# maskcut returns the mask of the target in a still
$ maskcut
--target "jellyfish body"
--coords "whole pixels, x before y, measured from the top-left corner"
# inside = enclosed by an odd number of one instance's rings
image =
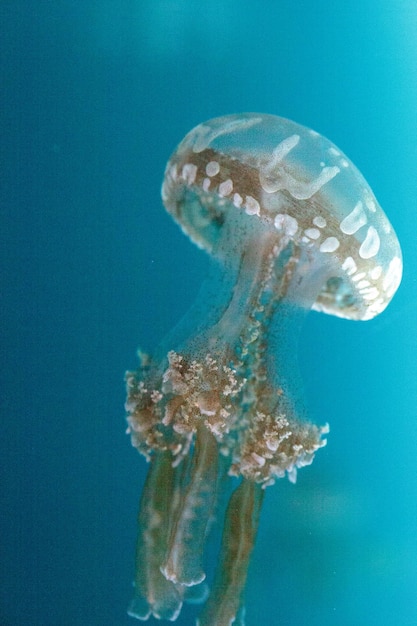
[[[385,309],[400,284],[402,267],[401,251],[395,233],[362,175],[337,147],[317,133],[285,119],[265,114],[242,114],[218,118],[198,126],[186,136],[168,162],[161,194],[166,208],[193,242],[211,254],[223,271],[219,296],[205,302],[206,314],[193,334],[160,358],[144,360],[137,372],[127,373],[127,411],[132,443],[151,463],[140,507],[135,594],[129,613],[143,620],[151,614],[158,618],[176,620],[184,600],[206,599],[203,555],[207,532],[226,479],[239,481],[226,511],[219,561],[212,588],[198,622],[199,626],[243,624],[243,593],[265,488],[284,476],[295,482],[297,469],[312,462],[315,452],[326,443],[327,426],[320,427],[310,423],[291,388],[293,369],[285,365],[293,355],[304,312],[312,309],[354,320],[369,320]]]

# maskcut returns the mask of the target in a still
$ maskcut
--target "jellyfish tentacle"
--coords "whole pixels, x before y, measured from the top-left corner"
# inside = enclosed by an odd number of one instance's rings
[[[228,626],[236,623],[236,617],[243,612],[243,596],[250,557],[254,546],[264,493],[264,489],[258,484],[244,479],[232,494],[226,513],[220,555],[220,560],[212,590],[204,609],[197,622],[198,626]]]
[[[172,467],[172,455],[168,450],[157,453],[153,456],[141,499],[139,515],[139,528],[136,553],[136,563],[135,594],[128,611],[131,616],[145,621],[151,614],[160,619],[175,620],[182,608],[182,590],[164,577],[160,571],[160,565],[166,553],[176,478],[177,470]]]
[[[202,560],[207,529],[216,501],[216,493],[212,486],[217,483],[218,465],[218,446],[216,438],[201,424],[197,431],[192,464],[188,484],[185,488],[178,507],[170,538],[166,561],[160,569],[167,580],[187,586],[199,584],[204,580],[205,576],[202,565]]]

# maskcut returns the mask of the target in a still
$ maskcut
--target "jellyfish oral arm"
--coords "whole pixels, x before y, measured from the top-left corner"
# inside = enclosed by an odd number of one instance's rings
[[[214,486],[218,478],[218,457],[216,440],[204,427],[200,426],[196,435],[195,447],[190,474],[189,482],[183,493],[178,494],[178,504],[181,514],[174,517],[164,564],[161,567],[161,571],[167,580],[189,587],[201,583],[205,578],[202,561],[207,528],[216,503]]]
[[[225,472],[242,481],[231,500],[226,518],[219,567],[207,605],[200,619],[200,624],[229,624],[233,616],[242,609],[242,597],[249,558],[254,542],[264,487],[286,474],[294,482],[297,468],[310,463],[316,450],[325,444],[322,436],[327,430],[299,420],[292,407],[290,391],[272,387],[274,359],[268,349],[270,328],[279,329],[283,302],[287,302],[286,315],[297,308],[301,292],[305,300],[304,283],[310,278],[303,275],[302,250],[284,238],[279,243],[269,236],[250,238],[241,249],[241,257],[235,268],[234,288],[218,321],[204,332],[198,343],[207,347],[204,355],[192,336],[181,353],[170,353],[165,371],[153,380],[151,373],[145,388],[142,378],[129,373],[129,425],[134,445],[153,458],[149,475],[153,477],[141,505],[136,589],[137,595],[129,611],[142,619],[147,615],[175,617],[190,587],[201,585],[205,578],[202,559],[208,526],[218,500]],[[243,517],[237,522],[237,509]],[[166,495],[161,505],[161,491]]]
[[[231,496],[226,515],[222,541],[221,556],[222,560],[218,568],[212,591],[202,613],[197,621],[197,626],[227,625],[232,623],[243,624],[243,620],[239,616],[244,612],[243,595],[250,558],[255,541],[264,492],[259,486],[250,481],[243,481]]]

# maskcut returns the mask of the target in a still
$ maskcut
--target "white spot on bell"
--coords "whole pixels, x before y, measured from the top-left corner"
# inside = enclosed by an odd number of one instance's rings
[[[328,152],[333,155],[336,156],[340,156],[340,153],[336,148],[332,147],[330,148],[329,148]]]
[[[228,179],[220,183],[218,191],[220,196],[225,197],[223,196],[227,196],[232,192],[233,188],[233,183],[231,179]]]
[[[304,231],[306,236],[312,239],[317,239],[319,238],[321,234],[319,230],[315,228],[309,228]]]
[[[364,293],[362,293],[362,297],[366,300],[372,301],[370,300],[375,300],[380,294],[379,290],[375,287],[368,290]]]
[[[192,185],[194,182],[196,178],[197,171],[197,167],[196,165],[191,163],[188,163],[183,166],[182,171],[182,176],[186,183],[190,185]]]
[[[259,215],[260,213],[260,205],[258,201],[256,199],[249,195],[247,195],[245,201],[245,212],[249,215]]]
[[[374,199],[368,194],[367,195],[365,202],[367,208],[372,212],[376,212],[376,203]]]
[[[172,165],[169,171],[169,175],[172,179],[173,181],[177,181],[178,175],[177,165],[175,164],[173,165]]]
[[[390,263],[386,274],[383,280],[383,288],[388,297],[390,297],[394,294],[398,287],[401,281],[402,275],[402,261],[399,257],[395,256]]]
[[[289,215],[285,214],[277,214],[274,221],[274,225],[277,230],[282,231],[288,236],[294,236],[298,229],[298,223],[296,219]]]
[[[221,126],[210,127],[210,122],[203,124],[196,128],[193,139],[193,150],[195,153],[199,153],[207,149],[214,140],[221,136],[245,130],[261,122],[263,118],[259,117],[251,117],[253,118],[241,119],[231,119],[228,123]]]
[[[340,244],[339,240],[337,238],[333,237],[328,237],[328,238],[324,240],[322,244],[320,246],[320,251],[325,253],[329,253],[333,252],[339,248]]]
[[[365,239],[361,245],[359,250],[359,254],[361,258],[366,259],[374,257],[378,253],[380,246],[380,239],[377,231],[372,225],[368,229]]]
[[[285,139],[276,146],[273,151],[273,155],[271,161],[275,165],[282,161],[287,155],[299,142],[301,136],[295,134]]]
[[[313,224],[316,226],[320,228],[322,228],[326,227],[327,223],[325,218],[321,216],[316,216],[313,220]]]
[[[343,219],[340,225],[340,230],[344,233],[350,235],[355,233],[367,222],[367,218],[365,213],[363,209],[363,205],[360,200],[355,206],[353,210]]]
[[[354,260],[350,255],[349,257],[347,257],[342,265],[342,269],[349,275],[351,275],[355,273],[357,269],[357,266]]]
[[[236,193],[234,193],[233,198],[233,203],[237,208],[241,207],[243,200],[242,196],[240,194]]]
[[[206,166],[206,172],[207,176],[211,177],[216,175],[218,174],[220,170],[220,166],[218,162],[216,161],[210,161]]]
[[[374,280],[378,280],[382,273],[382,267],[378,265],[373,268],[372,269],[369,273],[370,278]]]

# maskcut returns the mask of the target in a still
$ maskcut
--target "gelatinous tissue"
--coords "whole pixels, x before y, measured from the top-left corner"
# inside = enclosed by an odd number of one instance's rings
[[[385,309],[401,282],[402,256],[396,234],[362,175],[343,153],[323,136],[289,120],[266,114],[238,114],[211,120],[194,128],[179,145],[167,164],[162,190],[164,206],[191,240],[214,258],[216,282],[203,289],[190,314],[195,326],[190,336],[173,332],[178,341],[152,357],[142,355],[139,370],[126,373],[128,428],[133,444],[151,463],[140,504],[134,597],[128,613],[144,621],[151,615],[159,619],[176,620],[185,601],[205,603],[197,622],[200,626],[225,626],[244,623],[244,588],[265,489],[284,475],[295,482],[298,469],[311,463],[316,451],[326,444],[327,425],[318,426],[308,421],[297,390],[294,352],[304,314],[311,309],[353,320],[370,320]],[[206,584],[204,552],[208,531],[219,510],[220,492],[232,492],[225,514],[220,551],[213,580]]]

